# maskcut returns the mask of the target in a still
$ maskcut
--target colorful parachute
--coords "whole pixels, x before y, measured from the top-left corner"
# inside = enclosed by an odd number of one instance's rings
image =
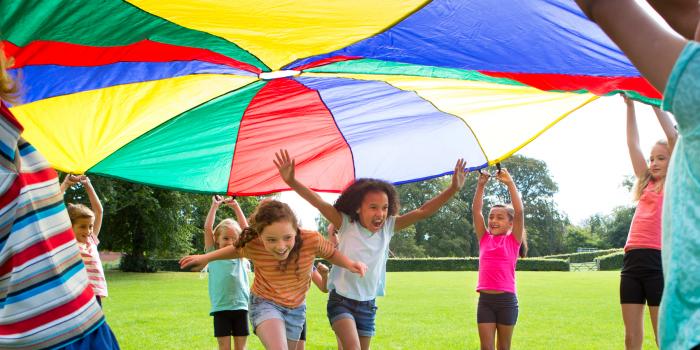
[[[6,54],[15,58],[14,70],[24,86],[24,104],[12,108],[26,128],[25,136],[60,170],[76,173],[86,172],[181,190],[247,195],[268,193],[286,189],[272,162],[275,151],[285,147],[297,160],[297,176],[314,190],[338,191],[358,177],[373,177],[401,183],[449,174],[457,158],[464,157],[472,169],[486,166],[507,158],[566,115],[602,95],[623,91],[638,100],[658,105],[660,97],[619,50],[594,24],[588,21],[571,0],[432,0],[281,1],[277,0],[132,0],[1,0],[0,29]]]

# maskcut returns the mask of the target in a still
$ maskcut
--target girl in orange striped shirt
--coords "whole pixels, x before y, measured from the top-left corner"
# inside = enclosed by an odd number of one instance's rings
[[[249,305],[250,316],[254,331],[267,349],[295,349],[305,320],[305,298],[310,286],[312,266],[316,256],[322,257],[333,264],[363,276],[367,267],[363,263],[351,260],[341,253],[327,240],[317,232],[299,229],[296,217],[287,204],[271,199],[260,204],[253,214],[248,227],[244,229],[239,239],[234,246],[229,246],[207,254],[187,256],[180,260],[181,269],[201,270],[210,260],[233,259],[243,257],[250,259],[254,266],[255,277],[251,291],[251,299]]]

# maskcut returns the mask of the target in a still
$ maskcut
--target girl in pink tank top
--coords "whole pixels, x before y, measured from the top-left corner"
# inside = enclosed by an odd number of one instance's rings
[[[620,283],[620,300],[626,336],[624,345],[629,349],[641,349],[643,340],[644,308],[648,305],[655,336],[657,335],[657,325],[658,311],[663,291],[663,274],[661,260],[661,223],[663,200],[663,189],[671,153],[677,137],[677,133],[669,115],[658,109],[653,109],[668,139],[657,142],[653,147],[647,163],[640,146],[633,100],[624,98],[627,106],[627,140],[630,157],[637,180],[634,193],[637,205],[630,227],[626,244]]]
[[[489,212],[487,228],[482,212],[484,188],[490,176],[482,172],[479,178],[473,201],[473,226],[479,242],[479,270],[477,290],[480,294],[477,312],[477,321],[480,340],[482,348],[494,348],[495,339],[498,332],[499,349],[510,349],[513,330],[517,320],[518,310],[515,283],[515,269],[521,246],[525,238],[523,205],[516,186],[508,171],[504,168],[498,171],[496,178],[508,188],[512,203],[512,208],[504,205],[494,205]]]

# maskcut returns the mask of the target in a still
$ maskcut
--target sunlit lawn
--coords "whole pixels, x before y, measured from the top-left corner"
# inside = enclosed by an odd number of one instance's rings
[[[518,272],[520,314],[513,341],[513,349],[624,349],[624,335],[618,299],[619,272]],[[207,293],[207,281],[197,273],[174,273],[134,274],[107,272],[110,297],[103,301],[107,318],[123,349],[216,349]],[[378,299],[377,334],[372,341],[372,349],[478,349],[479,344],[475,318],[477,295],[474,291],[476,280],[476,272],[395,272],[387,275],[387,296]],[[326,296],[313,287],[307,299],[309,327],[307,349],[335,349],[335,340],[325,315]],[[644,349],[655,349],[650,323],[647,316]],[[263,349],[255,335],[249,337],[249,349]]]

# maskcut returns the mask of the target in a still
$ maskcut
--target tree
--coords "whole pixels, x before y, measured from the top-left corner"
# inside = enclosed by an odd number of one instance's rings
[[[211,204],[211,197],[207,195],[186,193],[157,188],[91,175],[91,180],[104,206],[103,224],[100,236],[100,249],[125,252],[121,266],[125,271],[154,271],[149,260],[157,258],[177,258],[194,250],[203,251],[202,230],[204,220]],[[66,201],[88,204],[87,196],[81,188],[71,188],[66,193]],[[250,213],[259,200],[253,196],[238,199],[245,213]],[[234,215],[221,209],[218,214],[219,218]]]
[[[625,245],[635,211],[635,207],[620,206],[614,209],[607,219],[605,230],[601,238],[607,249],[608,248],[621,248]]]
[[[550,175],[546,163],[543,161],[519,155],[515,155],[503,162],[502,166],[508,169],[517,186],[524,204],[526,229],[529,248],[528,256],[536,256],[560,253],[564,251],[563,237],[569,220],[558,211],[553,196],[558,191],[558,187]],[[485,207],[498,203],[508,203],[510,198],[506,187],[491,180],[486,190],[487,196],[485,200]]]
[[[409,232],[404,234],[412,235],[418,247],[422,247],[427,256],[465,256],[478,249],[474,244],[470,214],[469,206],[460,193],[453,198],[432,216],[415,224],[415,232]],[[439,193],[450,184],[451,177],[445,177],[397,186],[403,213],[416,209]],[[465,187],[474,187],[475,180],[469,177],[466,182]]]

